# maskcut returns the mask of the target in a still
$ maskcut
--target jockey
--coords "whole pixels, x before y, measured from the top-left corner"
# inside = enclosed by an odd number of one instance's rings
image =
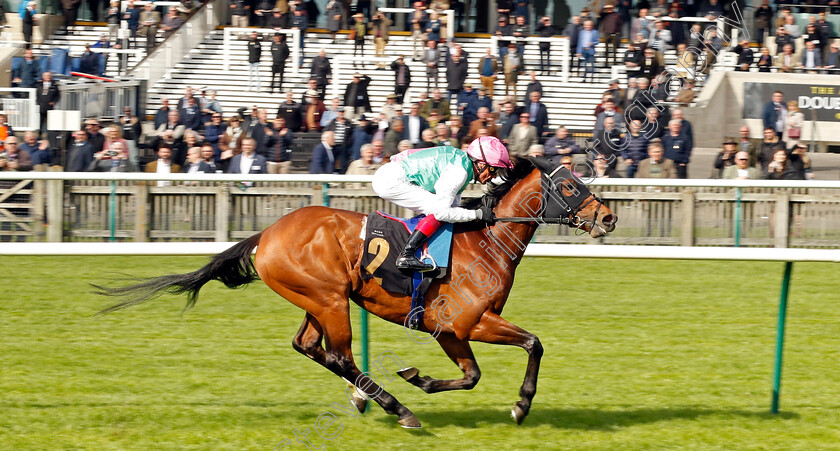
[[[497,138],[488,136],[475,139],[465,151],[449,146],[445,146],[405,151],[391,158],[391,162],[382,166],[374,175],[372,187],[379,196],[400,206],[427,215],[418,224],[396,261],[397,268],[421,271],[429,271],[434,267],[423,262],[415,256],[416,250],[440,227],[440,222],[465,222],[479,220],[490,222],[494,220],[492,210],[487,206],[474,211],[458,207],[460,195],[472,179],[484,184],[494,177],[498,169],[512,167],[507,149]]]

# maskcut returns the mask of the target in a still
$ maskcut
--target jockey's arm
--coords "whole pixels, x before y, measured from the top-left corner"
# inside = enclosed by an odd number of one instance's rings
[[[444,222],[465,222],[477,220],[477,211],[452,206],[460,196],[459,190],[467,180],[469,176],[463,168],[453,164],[443,171],[435,184],[435,205],[431,205],[426,208],[428,214],[433,214],[437,220]]]

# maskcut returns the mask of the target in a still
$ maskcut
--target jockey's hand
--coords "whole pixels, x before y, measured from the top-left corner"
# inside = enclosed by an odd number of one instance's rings
[[[496,218],[494,213],[492,209],[488,206],[482,206],[476,210],[477,216],[477,220],[486,222],[490,224],[494,224],[496,222]]]

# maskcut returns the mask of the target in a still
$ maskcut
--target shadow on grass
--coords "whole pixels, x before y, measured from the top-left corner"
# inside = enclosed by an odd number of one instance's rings
[[[708,416],[718,416],[749,418],[765,420],[799,419],[799,414],[792,412],[784,412],[774,415],[766,411],[752,411],[732,409],[715,409],[685,407],[681,408],[634,408],[621,410],[591,409],[577,409],[573,408],[563,409],[551,408],[545,409],[535,408],[519,427],[533,427],[546,425],[559,429],[599,430],[608,431],[636,425],[675,420],[693,420]],[[425,427],[444,427],[448,426],[473,427],[484,427],[488,425],[508,424],[515,425],[509,410],[465,409],[461,410],[431,410],[415,413]]]

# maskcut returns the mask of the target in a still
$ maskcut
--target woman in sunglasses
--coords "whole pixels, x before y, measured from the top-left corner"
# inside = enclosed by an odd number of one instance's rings
[[[441,222],[465,222],[477,220],[492,222],[494,218],[490,207],[483,207],[477,210],[469,210],[459,207],[460,195],[471,180],[484,184],[494,177],[498,169],[512,167],[507,149],[496,137],[486,136],[473,141],[465,151],[449,146],[442,146],[423,149],[412,149],[393,156],[388,164],[383,165],[374,175],[372,187],[379,196],[400,206],[427,215],[418,224],[396,261],[396,266],[401,269],[427,271],[433,268],[416,257],[415,252],[438,228]]]

